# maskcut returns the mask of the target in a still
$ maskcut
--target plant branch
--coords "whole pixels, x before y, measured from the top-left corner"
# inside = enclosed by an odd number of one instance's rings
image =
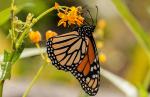
[[[4,80],[3,80],[1,81],[0,82],[0,89],[1,93],[0,91],[0,97],[2,97],[3,91]]]
[[[19,48],[20,44],[22,44],[23,41],[27,34],[30,30],[32,26],[36,23],[43,17],[47,14],[54,10],[54,7],[51,8],[42,13],[36,18],[33,19],[31,24],[29,25],[28,26],[24,32],[22,34],[16,43],[16,48]]]
[[[29,25],[28,26],[24,32],[22,34],[16,43],[16,48],[18,48],[21,43],[22,45],[22,43],[24,39],[24,36],[25,38],[28,33],[31,27],[35,25],[33,24],[36,24],[39,20],[52,11],[56,9],[53,7],[52,7],[42,13],[37,17],[33,19],[31,24]],[[60,6],[60,8],[68,8],[65,6]]]
[[[14,0],[12,0],[11,7],[11,27],[12,39],[15,35],[14,34],[14,9],[15,11],[14,4]]]

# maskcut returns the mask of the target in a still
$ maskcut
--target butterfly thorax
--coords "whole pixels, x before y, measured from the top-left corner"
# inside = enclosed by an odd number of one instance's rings
[[[91,37],[93,32],[94,32],[95,28],[95,26],[91,25],[82,25],[84,26],[74,28],[73,32],[74,31],[77,31],[81,37],[86,37],[84,36]]]

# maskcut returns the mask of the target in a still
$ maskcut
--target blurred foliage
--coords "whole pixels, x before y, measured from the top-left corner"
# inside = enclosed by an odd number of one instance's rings
[[[123,23],[121,19],[116,16],[115,19],[113,16],[109,16],[109,18],[99,16],[102,18],[106,18],[108,22],[107,25],[106,34],[104,35],[105,39],[103,39],[105,44],[103,49],[106,54],[108,57],[106,64],[107,65],[103,64],[102,66],[110,70],[123,77],[123,76],[128,80],[138,87],[142,95],[141,97],[147,97],[144,95],[147,95],[142,85],[144,81],[145,73],[146,75],[148,68],[149,70],[149,64],[147,56],[143,49],[139,46],[133,37],[129,30]],[[16,1],[17,9],[17,16],[21,18],[23,20],[25,20],[25,18],[29,12],[34,13],[35,16],[47,9],[53,5],[55,1],[59,2],[61,4],[68,5],[70,6],[76,4],[78,5],[77,0],[76,2],[68,0],[64,1],[56,0],[14,0]],[[129,9],[139,22],[140,22],[147,32],[146,32],[146,37],[149,37],[150,27],[149,28],[150,18],[150,1],[148,0],[140,1],[142,0],[124,0],[124,2],[129,8]],[[10,42],[9,38],[6,38],[8,34],[10,26],[10,12],[9,14],[10,8],[10,0],[0,0],[0,45],[0,53],[2,53],[4,49],[9,49],[10,45]],[[32,78],[35,74],[35,73],[38,69],[43,63],[40,57],[36,56],[37,57],[33,57],[20,60],[17,64],[13,65],[12,77],[17,78]],[[76,81],[70,73],[68,73],[61,71],[56,70],[56,68],[50,64],[44,71],[41,76],[39,80],[46,80],[54,82],[59,81],[57,82],[70,83],[75,83]],[[60,33],[64,33],[70,30],[66,29],[62,29],[61,27],[57,28],[57,22],[56,22],[58,18],[55,14],[50,14],[46,16],[39,22],[39,23],[35,25],[33,29],[38,30],[42,33],[43,37],[43,41],[41,42],[42,46],[45,46],[45,32],[50,29],[56,31]],[[27,39],[26,47],[33,47],[33,44],[28,41]],[[143,37],[144,41],[147,38]],[[83,5],[85,4],[81,4],[79,5]],[[94,14],[96,13],[92,13],[92,15]],[[141,36],[145,36],[145,35],[141,35]],[[96,40],[98,40],[97,37]]]
[[[146,31],[150,31],[149,25],[150,17],[149,11],[150,5],[150,1],[149,0],[145,0],[141,2],[141,0],[131,0],[133,1],[129,0],[126,0],[126,3],[132,13],[138,20]]]
[[[132,60],[129,66],[127,67],[128,69],[126,72],[126,78],[137,86],[139,86],[144,82],[143,78],[144,80],[145,75],[147,72],[149,65],[147,64],[149,64],[147,56],[141,47],[140,48],[138,44],[137,47],[136,45],[133,51],[133,55],[131,57],[132,59],[130,60]]]
[[[145,32],[145,31],[140,24],[136,19],[134,16],[135,15],[132,15],[128,8],[123,4],[121,0],[112,0],[112,1],[120,15],[127,25],[134,35],[137,41],[142,48],[146,54],[148,58],[148,63],[149,61],[150,63],[150,39],[149,34]],[[143,63],[143,67],[146,67],[147,69],[145,75],[143,77],[144,82],[140,84],[143,88],[144,86],[143,91],[145,90],[145,94],[147,92],[148,95],[148,89],[148,88],[150,84],[150,75],[149,73],[150,69],[150,65],[149,62],[147,68],[145,63],[144,65]],[[137,91],[139,91],[139,95],[142,97],[145,95],[140,95],[143,94],[144,93],[139,90]],[[132,75],[135,76],[137,75]],[[144,97],[147,97],[147,95],[146,96]]]
[[[0,45],[0,54],[4,52],[4,49],[9,49],[10,45],[10,40],[5,37],[7,37],[3,32],[3,30],[2,32],[0,28],[0,44],[4,44],[2,45]]]

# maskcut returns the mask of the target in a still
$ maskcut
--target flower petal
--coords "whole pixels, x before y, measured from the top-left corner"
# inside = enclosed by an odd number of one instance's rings
[[[60,5],[56,2],[55,3],[54,8],[58,10]]]

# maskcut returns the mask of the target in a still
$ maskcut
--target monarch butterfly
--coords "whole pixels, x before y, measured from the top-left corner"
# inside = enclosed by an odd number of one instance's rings
[[[64,34],[52,37],[47,41],[47,49],[48,57],[51,59],[52,63],[57,69],[66,71],[70,71],[79,81],[82,87],[85,92],[92,96],[96,95],[98,91],[100,83],[100,67],[97,54],[98,55],[94,39],[92,33],[93,31],[94,33],[95,26],[92,26],[84,25],[80,27],[77,27],[71,32]]]
[[[49,58],[51,59],[52,63],[57,69],[71,72],[78,80],[80,82],[81,86],[85,92],[92,96],[96,95],[99,89],[100,83],[100,64],[98,58],[98,54],[96,46],[92,33],[95,29],[95,26],[93,25],[82,25],[81,27],[77,27],[72,30],[74,31],[65,34],[59,35],[49,38],[46,44],[47,46],[47,53]],[[92,17],[89,11],[88,11],[91,17],[92,19]],[[97,7],[97,11],[98,13],[98,9]],[[96,17],[97,19],[97,14]],[[92,20],[94,23],[93,19]]]

